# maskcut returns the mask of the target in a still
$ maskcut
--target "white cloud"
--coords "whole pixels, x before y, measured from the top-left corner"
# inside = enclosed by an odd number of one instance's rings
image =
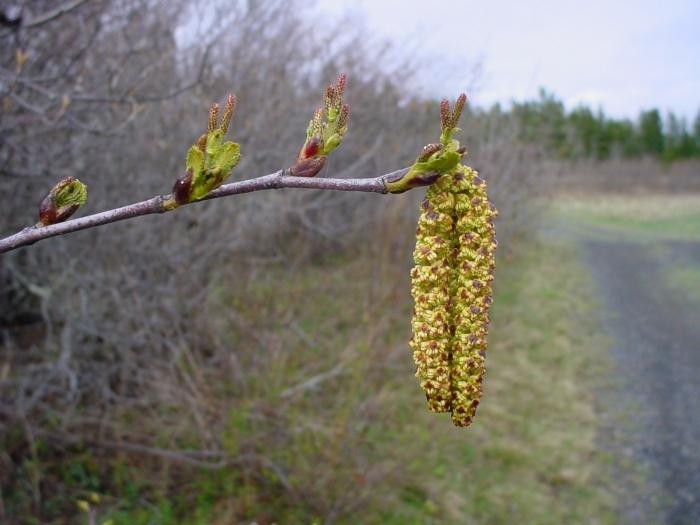
[[[361,0],[338,0],[334,2],[320,2],[323,8],[338,14],[350,9],[364,17],[369,27],[400,46],[407,42],[420,42],[420,48],[426,55],[446,57],[446,64],[464,63],[468,67],[482,56],[484,63],[481,91],[473,94],[472,100],[490,102],[535,97],[539,87],[544,86],[570,104],[584,101],[595,106],[601,103],[606,111],[617,116],[635,116],[641,108],[656,106],[691,116],[700,108],[700,31],[696,28],[700,15],[700,3],[696,0],[668,0],[662,3],[655,0],[624,1],[590,0],[586,2],[567,0],[544,0],[529,2],[499,0],[483,1]],[[441,74],[439,84],[427,85],[427,89],[439,96],[448,96],[464,89],[465,69],[455,68],[454,74]]]

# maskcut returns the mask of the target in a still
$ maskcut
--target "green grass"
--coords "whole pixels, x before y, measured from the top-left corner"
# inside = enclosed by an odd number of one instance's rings
[[[604,458],[595,448],[597,426],[593,396],[598,372],[602,371],[602,342],[597,336],[589,285],[572,246],[551,241],[533,247],[519,260],[501,261],[494,310],[484,402],[471,429],[453,428],[448,416],[429,413],[413,373],[410,352],[406,344],[410,306],[405,275],[395,279],[402,291],[379,287],[364,272],[362,262],[335,263],[332,267],[314,268],[286,283],[275,271],[251,285],[244,295],[251,320],[294,319],[312,342],[285,343],[286,349],[265,366],[254,383],[257,397],[275,401],[280,392],[308,376],[308,363],[315,360],[319,372],[342,360],[347,370],[322,388],[323,397],[309,393],[286,406],[288,422],[303,430],[276,440],[276,448],[265,454],[288,470],[292,486],[309,497],[294,502],[279,495],[270,501],[259,481],[247,482],[236,473],[216,474],[215,483],[201,481],[198,490],[211,496],[198,498],[190,523],[203,523],[224,512],[223,500],[244,500],[249,503],[237,506],[239,515],[251,520],[266,513],[285,523],[311,523],[325,513],[332,500],[353,502],[353,495],[362,496],[362,503],[348,512],[340,522],[390,525],[474,523],[612,523],[614,505],[606,488]],[[257,402],[231,410],[226,442],[232,453],[251,448],[251,440],[266,431],[253,421]],[[375,413],[361,423],[357,418],[357,408],[369,403]],[[289,339],[284,322],[272,322],[274,331]],[[359,433],[354,426],[365,425]]]
[[[212,405],[221,407],[220,445],[234,457],[247,455],[266,460],[215,471],[169,466],[161,481],[144,476],[137,461],[130,465],[121,462],[101,471],[112,476],[89,485],[103,495],[97,523],[112,519],[114,524],[210,524],[242,522],[311,524],[335,513],[337,523],[379,525],[613,523],[614,504],[606,477],[606,458],[597,450],[594,393],[605,367],[603,343],[597,332],[591,286],[573,245],[549,239],[534,243],[516,259],[499,260],[484,397],[473,425],[467,429],[454,428],[448,415],[429,414],[415,376],[408,344],[411,308],[407,268],[398,268],[391,257],[372,254],[324,262],[295,272],[290,279],[287,267],[268,267],[251,278],[237,270],[235,288],[231,276],[223,276],[221,286],[212,287],[211,302],[212,329],[229,343],[247,376],[244,384],[224,380],[211,386]],[[313,387],[284,398],[283,393],[343,363],[339,372]],[[279,466],[286,479],[280,479],[273,465]]]
[[[553,207],[556,218],[567,219],[577,224],[590,226],[616,233],[621,233],[632,239],[636,238],[642,240],[659,238],[672,239],[700,239],[700,195],[607,195],[581,197],[565,196],[558,197]]]

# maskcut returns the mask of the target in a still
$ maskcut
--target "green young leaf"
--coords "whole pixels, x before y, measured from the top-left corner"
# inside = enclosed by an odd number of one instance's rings
[[[326,140],[323,149],[323,154],[326,155],[330,153],[334,149],[341,143],[342,137],[338,133],[334,133]]]
[[[57,207],[60,208],[70,206],[81,206],[86,202],[87,196],[87,186],[79,180],[69,177],[60,182],[54,189],[54,201]]]
[[[436,151],[425,160],[416,160],[409,170],[404,176],[394,180],[386,180],[385,185],[389,193],[401,193],[409,189],[417,187],[430,185],[438,179],[440,175],[451,172],[458,166],[462,156],[459,150],[460,146],[457,141],[451,140],[447,146]]]
[[[187,154],[186,162],[186,166],[187,170],[191,170],[194,175],[201,173],[204,167],[204,154],[196,145],[192,145]]]
[[[219,169],[223,175],[224,178],[228,176],[233,168],[238,162],[240,158],[240,145],[227,140],[214,154],[211,155],[210,164],[213,169]]]
[[[211,170],[207,169],[202,172],[200,176],[193,179],[191,193],[191,200],[197,200],[207,195],[213,188],[217,179],[216,175]]]
[[[461,154],[453,150],[443,150],[436,153],[424,162],[419,162],[414,165],[421,171],[437,171],[441,173],[446,173],[452,171],[459,163],[461,159]]]
[[[208,157],[208,162],[206,163],[210,166],[211,158],[215,156],[222,145],[223,138],[223,134],[222,129],[218,128],[213,131],[209,132],[207,138],[206,152]]]

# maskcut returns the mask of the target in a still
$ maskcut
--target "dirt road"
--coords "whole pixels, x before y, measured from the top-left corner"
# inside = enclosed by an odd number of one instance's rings
[[[636,523],[700,524],[700,304],[667,284],[668,267],[680,263],[700,267],[700,241],[659,241],[652,243],[632,242],[620,237],[590,237],[581,239],[581,245],[601,296],[603,327],[610,339],[615,378],[619,380],[615,395],[603,394],[600,402],[610,405],[619,418],[607,435],[624,435],[624,439],[609,446],[617,465],[633,465],[645,480],[635,488],[629,482],[630,476],[621,472],[622,484],[631,485],[623,502],[624,522]]]

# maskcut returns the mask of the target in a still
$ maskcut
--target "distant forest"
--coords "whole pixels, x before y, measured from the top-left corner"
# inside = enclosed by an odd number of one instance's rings
[[[514,103],[509,113],[517,125],[520,137],[524,142],[538,143],[549,151],[555,157],[568,159],[591,158],[602,160],[613,157],[630,158],[650,156],[668,161],[700,157],[700,109],[690,126],[686,119],[671,112],[664,116],[657,108],[642,111],[636,120],[610,118],[599,108],[596,112],[583,104],[570,111],[566,111],[563,102],[544,89],[540,89],[539,98],[533,101]],[[489,117],[496,118],[506,116],[504,111],[498,104],[487,111]]]

